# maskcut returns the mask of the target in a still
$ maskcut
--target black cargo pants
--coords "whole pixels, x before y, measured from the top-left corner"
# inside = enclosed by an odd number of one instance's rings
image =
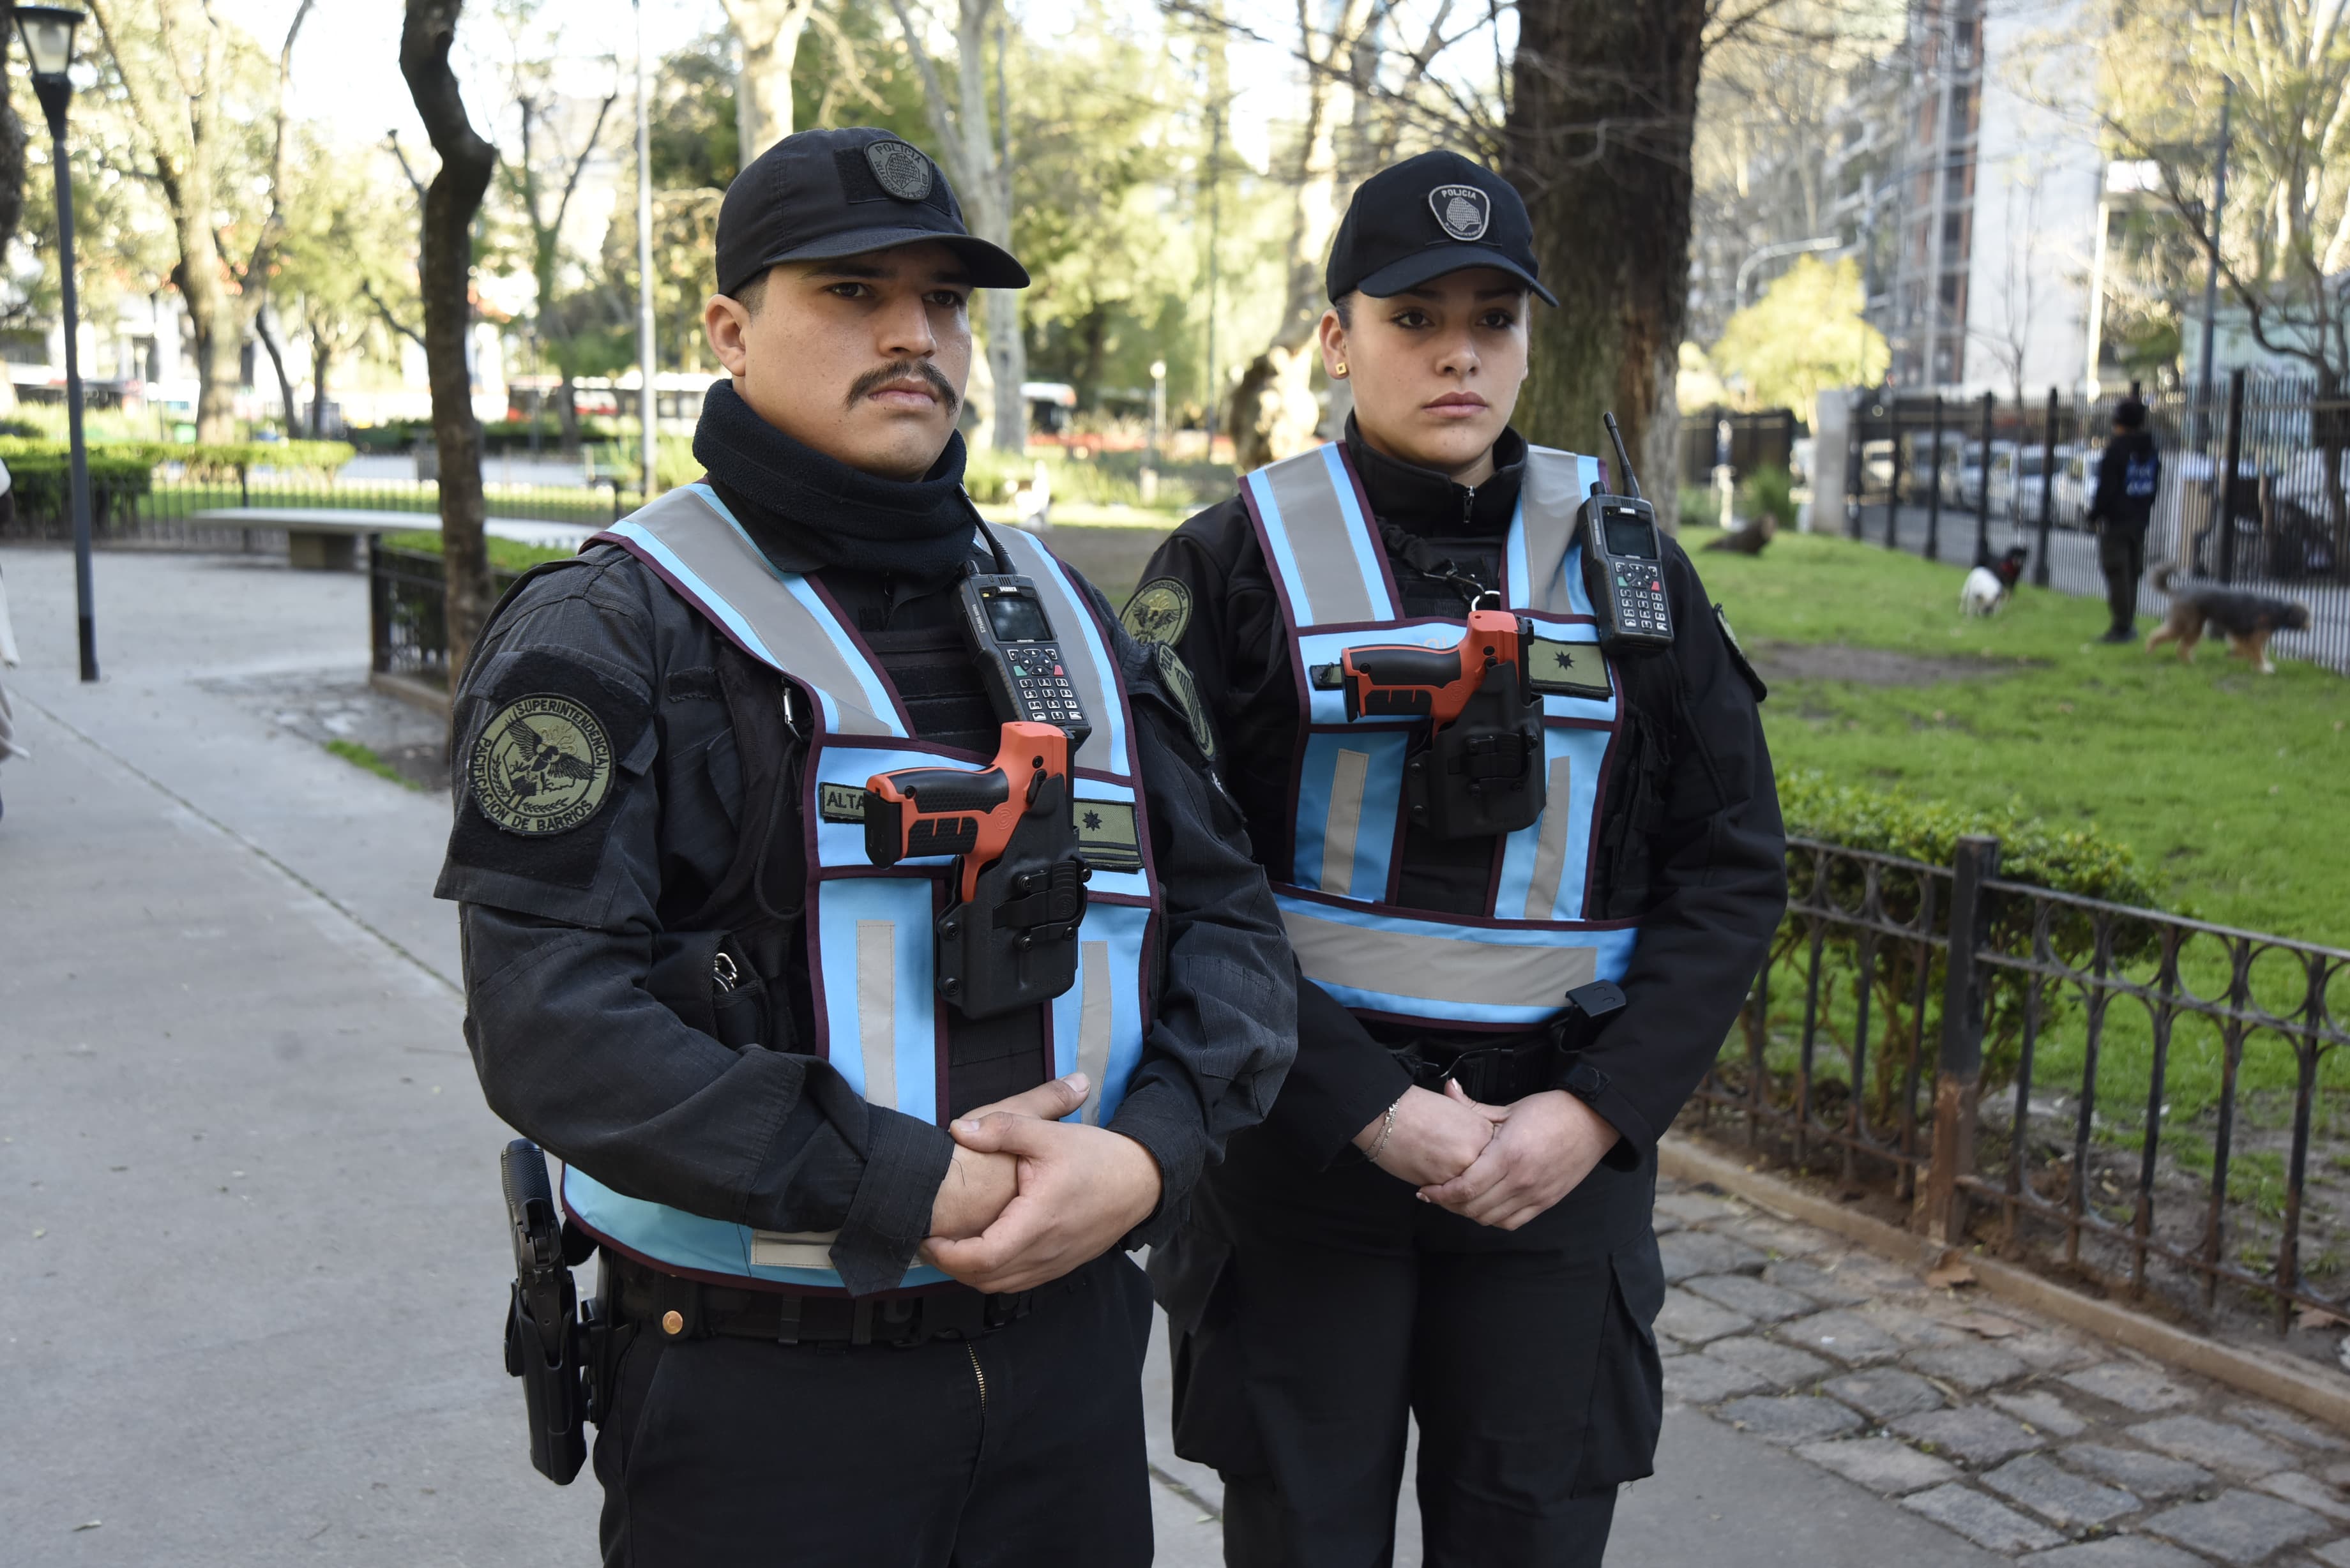
[[[1173,1324],[1176,1448],[1183,1457],[1215,1467],[1225,1479],[1224,1545],[1228,1568],[1384,1568],[1389,1562],[1410,1417],[1420,1427],[1417,1482],[1427,1568],[1598,1568],[1620,1483],[1649,1475],[1661,1417],[1661,1369],[1652,1329],[1665,1290],[1651,1223],[1655,1170],[1599,1168],[1559,1206],[1516,1233],[1490,1231],[1420,1201],[1401,1181],[1353,1159],[1320,1173],[1287,1158],[1275,1132],[1237,1136],[1227,1165],[1203,1180],[1196,1219],[1150,1268]]]
[[[2101,526],[2098,540],[2099,563],[2107,586],[2112,630],[2118,632],[2134,630],[2140,582],[2146,570],[2146,526],[2106,520]]]
[[[667,1343],[641,1330],[622,1357],[615,1408],[595,1443],[595,1472],[605,1491],[601,1534],[607,1568],[1148,1568],[1153,1548],[1139,1382],[1152,1313],[1141,1272],[1116,1252],[1079,1270],[1066,1291],[1046,1287],[1031,1314],[974,1340],[940,1339],[911,1347],[775,1345],[725,1336]]]

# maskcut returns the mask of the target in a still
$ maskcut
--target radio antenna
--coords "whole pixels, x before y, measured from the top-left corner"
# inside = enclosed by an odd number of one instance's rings
[[[1642,497],[1616,419],[1612,411],[1603,412],[1603,423],[1614,445],[1624,476],[1624,493],[1630,499],[1638,500]]]

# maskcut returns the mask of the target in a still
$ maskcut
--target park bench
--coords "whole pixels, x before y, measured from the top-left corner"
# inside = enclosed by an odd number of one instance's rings
[[[442,522],[437,513],[285,506],[241,506],[202,510],[191,514],[190,522],[223,527],[282,528],[287,535],[289,565],[298,569],[352,570],[359,568],[358,541],[369,535],[414,531],[438,532]],[[549,547],[575,547],[598,529],[598,525],[492,516],[485,521],[485,531],[492,535]]]

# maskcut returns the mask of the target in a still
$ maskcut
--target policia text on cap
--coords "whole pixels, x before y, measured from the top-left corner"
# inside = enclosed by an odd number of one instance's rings
[[[728,376],[708,392],[693,450],[707,471],[508,595],[465,672],[456,703],[457,818],[439,892],[462,903],[470,1042],[491,1106],[559,1160],[568,1251],[600,1251],[601,1287],[584,1341],[607,1563],[1144,1564],[1152,1553],[1138,1376],[1150,1314],[1146,1285],[1120,1250],[1158,1239],[1230,1135],[1263,1116],[1294,1049],[1294,967],[1234,808],[1211,779],[1177,660],[1125,635],[1098,595],[1024,535],[983,526],[963,492],[956,418],[971,356],[970,292],[1028,282],[1013,257],[968,235],[946,181],[920,152],[882,131],[795,134],[743,170],[724,198],[706,328]],[[551,1293],[519,1314],[527,1366]]]
[[[1518,193],[1479,164],[1440,151],[1391,166],[1361,185],[1333,244],[1323,363],[1355,396],[1346,439],[1248,475],[1233,500],[1189,520],[1159,552],[1125,617],[1138,635],[1173,644],[1193,672],[1302,968],[1299,1054],[1270,1119],[1235,1137],[1174,1245],[1153,1251],[1150,1272],[1175,1329],[1177,1451],[1223,1472],[1226,1562],[1247,1568],[1387,1563],[1410,1416],[1419,1427],[1418,1489],[1429,1563],[1597,1565],[1620,1482],[1648,1474],[1661,1408],[1653,1323],[1665,1289],[1651,1227],[1655,1145],[1723,1040],[1784,906],[1782,829],[1752,676],[1678,545],[1659,535],[1625,471],[1525,441],[1508,424],[1528,363],[1527,317],[1544,293]]]

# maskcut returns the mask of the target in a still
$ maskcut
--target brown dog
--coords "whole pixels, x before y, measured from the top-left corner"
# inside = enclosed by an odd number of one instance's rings
[[[2220,587],[2173,589],[2178,568],[2175,563],[2163,566],[2154,574],[2154,585],[2171,597],[2164,623],[2146,639],[2148,651],[2167,642],[2177,642],[2182,661],[2191,661],[2195,649],[2205,635],[2215,628],[2226,636],[2230,654],[2254,664],[2264,675],[2275,672],[2266,652],[2269,640],[2279,629],[2307,629],[2311,612],[2303,603],[2251,592]]]

